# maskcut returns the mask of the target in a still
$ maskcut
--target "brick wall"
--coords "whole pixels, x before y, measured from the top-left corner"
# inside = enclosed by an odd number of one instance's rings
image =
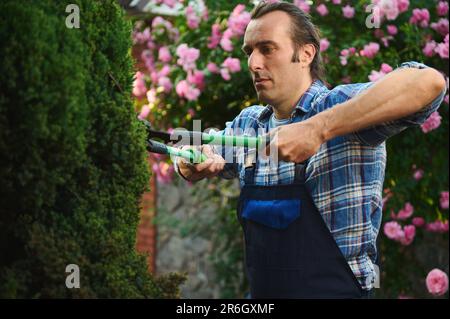
[[[155,173],[153,174],[149,181],[150,191],[143,194],[141,204],[140,221],[137,230],[136,250],[139,252],[148,254],[147,260],[148,270],[152,273],[156,273],[156,255],[157,251],[156,248],[157,228],[153,223],[153,219],[156,215],[157,186]],[[148,160],[148,164],[151,169],[153,161],[149,155]]]

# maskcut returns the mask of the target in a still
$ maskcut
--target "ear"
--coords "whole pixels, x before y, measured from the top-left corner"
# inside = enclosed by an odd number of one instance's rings
[[[306,44],[302,46],[300,50],[300,62],[303,68],[304,67],[309,67],[309,66],[312,62],[317,52],[316,49],[313,44]]]

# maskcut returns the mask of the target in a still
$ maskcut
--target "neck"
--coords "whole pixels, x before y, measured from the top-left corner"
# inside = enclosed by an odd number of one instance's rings
[[[291,97],[291,98],[284,101],[273,106],[274,114],[275,112],[275,117],[278,119],[285,119],[290,117],[298,102],[302,96],[308,89],[311,85],[313,81],[310,75],[306,80],[302,82],[299,89],[296,94]]]

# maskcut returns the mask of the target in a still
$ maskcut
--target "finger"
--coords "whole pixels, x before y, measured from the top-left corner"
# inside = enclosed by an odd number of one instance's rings
[[[208,173],[206,173],[210,176],[214,176],[218,174],[219,172],[219,168],[217,163],[213,162],[213,164],[207,169]]]
[[[212,158],[213,162],[210,167],[209,167],[206,169],[208,176],[213,177],[211,176],[215,176],[220,173],[221,170],[222,172],[224,165],[224,160],[218,155],[216,155]]]
[[[207,158],[206,161],[203,162],[195,165],[195,168],[196,172],[202,172],[209,168],[213,163],[214,162],[213,158]]]
[[[226,163],[224,159],[219,155],[216,155],[217,161],[217,163],[219,171],[222,171],[224,168]]]
[[[209,145],[202,145],[201,150],[201,152],[205,154],[208,157],[214,157],[216,155],[213,150],[211,146]]]
[[[215,162],[216,163],[218,168],[220,169],[218,170],[222,170],[225,165],[225,159],[221,156],[217,154],[214,156]]]

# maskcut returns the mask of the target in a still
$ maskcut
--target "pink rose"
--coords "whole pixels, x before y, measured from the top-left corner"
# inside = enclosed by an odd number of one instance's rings
[[[145,119],[148,115],[150,111],[149,105],[144,105],[142,106],[139,116],[137,117],[141,120]]]
[[[209,42],[207,46],[211,49],[216,48],[220,42],[222,35],[220,31],[220,25],[216,23],[217,24],[213,24],[212,29],[212,33],[210,37],[208,37]]]
[[[158,73],[158,76],[161,77],[168,76],[171,70],[170,66],[166,64],[167,65],[164,65]]]
[[[193,8],[189,5],[188,7],[187,5],[185,12],[187,20],[187,24],[190,29],[194,29],[198,28],[200,21],[200,17],[197,16]]]
[[[383,9],[387,20],[395,20],[398,16],[400,12],[399,13],[398,5],[396,0],[392,0],[390,1],[384,1],[385,6]]]
[[[214,63],[210,62],[207,64],[207,68],[209,72],[218,74],[219,73],[220,73],[218,66]]]
[[[220,68],[220,73],[222,77],[225,81],[229,81],[231,78],[229,71],[227,68],[222,68],[221,70]]]
[[[381,67],[379,72],[374,70],[372,70],[370,75],[368,77],[371,82],[374,82],[380,79],[393,70],[393,68],[389,65],[385,63],[382,63]]]
[[[178,83],[176,87],[176,91],[179,96],[188,100],[191,101],[197,100],[197,99],[200,94],[200,89],[196,88],[189,84],[186,80],[183,80]]]
[[[393,70],[393,68],[389,65],[385,63],[382,63],[380,71],[386,74],[392,72]]]
[[[416,226],[417,227],[421,227],[425,225],[425,221],[424,218],[420,217],[414,217],[412,220],[412,224]]]
[[[378,52],[380,48],[379,44],[374,42],[372,42],[364,46],[363,50],[360,51],[361,56],[364,56],[369,58],[373,58]]]
[[[426,9],[419,9],[417,8],[413,10],[412,17],[411,17],[409,22],[412,24],[418,24],[423,28],[427,27],[430,19],[430,15],[428,10]]]
[[[164,88],[164,92],[167,93],[169,93],[172,89],[172,83],[170,79],[170,78],[163,76],[165,77],[160,77],[158,80],[158,85]]]
[[[401,244],[406,246],[411,244],[414,239],[416,231],[416,229],[414,225],[408,225],[403,228],[404,236],[399,240]]]
[[[424,172],[422,169],[418,169],[414,171],[413,176],[416,181],[418,181],[423,178]]]
[[[154,65],[154,61],[152,52],[149,50],[143,50],[141,54],[141,59],[148,70],[151,72],[153,71],[155,67]]]
[[[385,235],[390,239],[396,240],[404,235],[400,225],[395,221],[392,221],[385,223],[384,228],[383,227]]]
[[[435,49],[435,52],[439,54],[439,56],[443,59],[448,59],[449,57],[449,45],[448,40],[447,42],[441,43],[439,43]]]
[[[176,48],[176,53],[179,58],[177,61],[177,64],[184,67],[182,68],[186,71],[187,71],[195,69],[195,61],[199,58],[200,52],[198,49],[194,48],[190,48],[184,43],[180,45]]]
[[[143,73],[138,71],[135,75],[135,79],[133,83],[133,89],[132,93],[137,97],[141,97],[142,96],[147,92],[147,88],[146,88],[144,79],[144,75]]]
[[[318,15],[324,16],[328,15],[328,10],[325,4],[319,4],[321,5],[317,6],[316,11],[320,14]]]
[[[440,205],[442,209],[448,209],[449,207],[449,192],[447,191],[442,191],[440,195]]]
[[[449,227],[448,222],[448,220],[445,220],[444,222],[440,220],[436,220],[436,221],[429,223],[428,222],[425,226],[425,229],[430,232],[442,233],[447,232],[448,232]]]
[[[133,43],[137,43],[142,44],[152,40],[151,31],[150,33],[150,28],[146,27],[142,32],[133,32],[133,36],[132,34],[133,39]]]
[[[147,94],[146,94],[148,102],[151,104],[154,104],[156,102],[157,94],[157,93],[155,88],[150,88],[152,89],[148,90]]]
[[[152,21],[152,28],[154,29],[159,27],[163,27],[167,29],[167,30],[171,30],[173,26],[172,25],[170,21],[166,20],[160,16],[156,16]]]
[[[222,64],[223,67],[227,68],[230,72],[231,73],[239,72],[241,70],[240,61],[239,59],[235,58],[227,57]]]
[[[307,13],[310,13],[310,5],[305,1],[307,0],[294,0],[293,3],[303,11]]]
[[[447,292],[448,288],[448,277],[446,273],[439,269],[435,268],[429,272],[426,278],[426,285],[428,290],[430,294],[437,296],[439,296],[443,295]]]
[[[190,83],[195,85],[199,90],[203,90],[205,85],[204,80],[204,76],[203,72],[196,70],[193,72],[189,72],[188,74],[187,81]]]
[[[404,208],[399,211],[397,215],[397,219],[404,220],[412,216],[412,215],[414,211],[414,207],[410,204],[412,203],[406,202]]]
[[[230,32],[229,31],[228,33],[229,29],[227,29],[224,34],[221,40],[220,39],[220,44],[221,46],[225,51],[230,52],[233,50],[233,45],[230,38],[231,36]]]
[[[398,0],[397,3],[398,9],[400,13],[405,12],[408,10],[409,6],[410,5],[409,0]]]
[[[387,28],[388,33],[391,35],[396,35],[398,32],[398,30],[396,26],[394,25],[388,25]]]
[[[430,27],[434,30],[439,33],[443,36],[447,35],[449,32],[449,20],[447,19],[442,18],[438,20],[440,21],[431,24]]]
[[[434,111],[430,116],[421,126],[423,133],[427,133],[439,127],[441,123],[441,117],[438,112],[439,111]]]
[[[245,5],[241,4],[238,4],[234,9],[230,16],[228,20],[228,28],[232,33],[234,37],[238,37],[244,34],[247,26],[250,21],[251,16],[250,13],[245,11]]]
[[[348,19],[350,19],[354,17],[355,13],[355,9],[349,5],[346,5],[346,6],[342,8],[343,16]]]
[[[447,15],[449,9],[449,5],[448,5],[447,1],[441,1],[437,4],[436,9],[437,13],[439,16],[443,16]]]
[[[382,37],[381,40],[384,46],[387,47],[389,46],[389,40],[392,40],[393,38],[392,36],[388,36],[386,37]]]
[[[384,16],[389,20],[395,20],[401,11],[400,10],[400,5],[398,0],[372,0],[373,4],[375,4],[378,9],[373,12],[375,13],[379,13],[380,17],[376,19],[378,19]]]
[[[425,56],[429,57],[433,57],[431,56],[435,55],[435,48],[437,47],[437,43],[433,40],[428,42],[427,42],[425,46],[422,50]]]
[[[370,75],[368,77],[371,82],[375,82],[382,78],[385,74],[383,72],[379,72],[374,70],[372,70]]]
[[[323,52],[327,50],[330,44],[331,43],[327,40],[329,39],[324,38],[320,40],[320,52]]]
[[[166,46],[162,46],[159,50],[158,54],[159,60],[165,63],[171,62],[170,61],[172,57],[169,50]]]

